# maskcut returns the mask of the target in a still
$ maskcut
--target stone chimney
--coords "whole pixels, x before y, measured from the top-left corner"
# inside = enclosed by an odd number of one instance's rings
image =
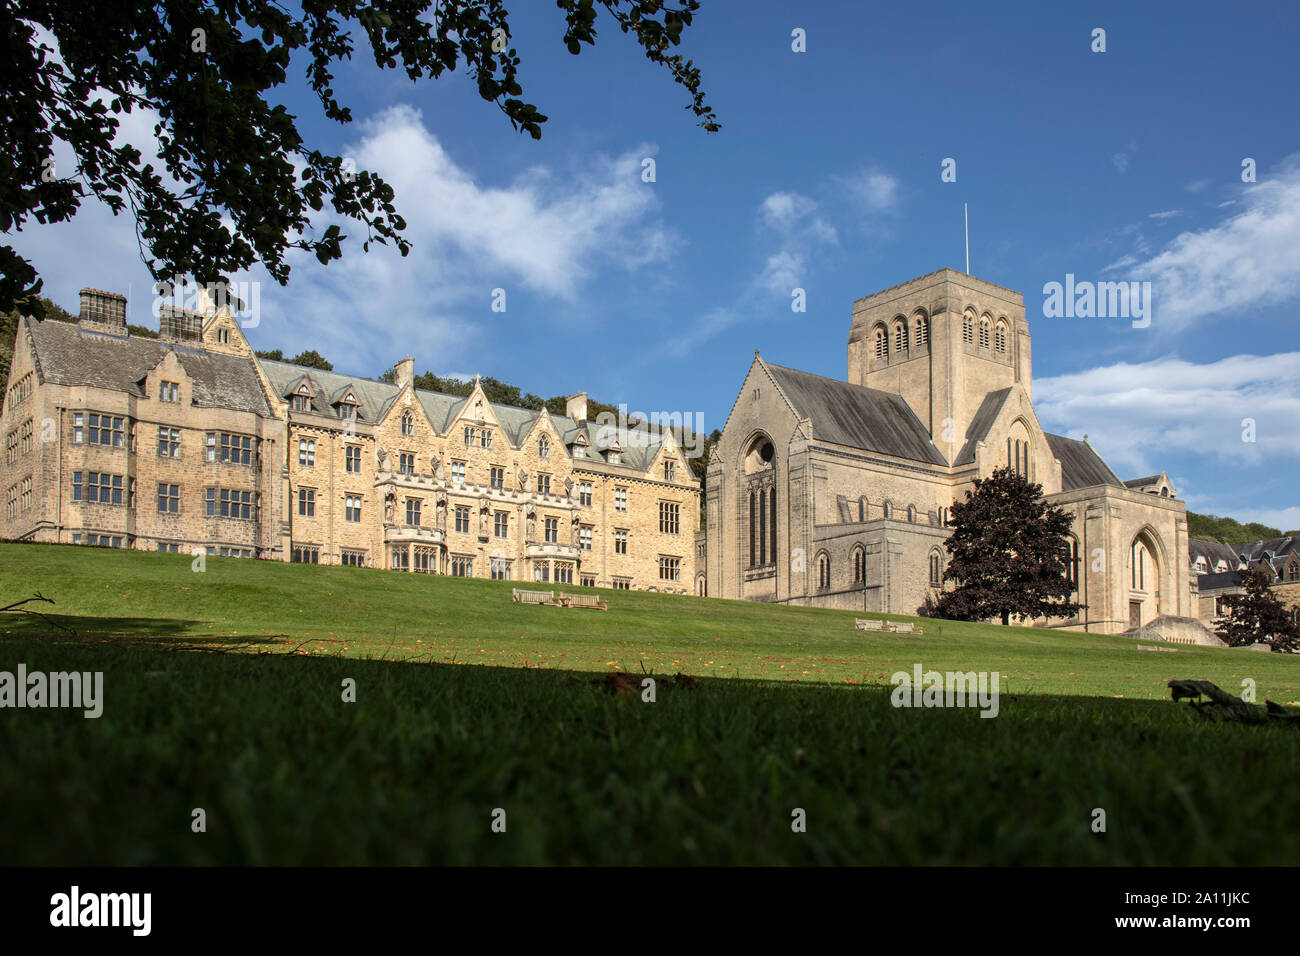
[[[203,313],[196,310],[185,309],[163,304],[159,309],[159,339],[167,342],[199,344],[201,342],[204,317]]]
[[[583,391],[567,397],[566,401],[565,414],[576,421],[580,422],[587,420],[587,410],[588,398],[587,393]]]
[[[81,288],[80,293],[80,304],[79,325],[97,330],[126,333],[126,297],[122,294],[89,288]]]
[[[412,384],[414,376],[414,361],[413,357],[406,357],[396,363],[394,370],[395,376],[394,378],[395,384],[400,387]]]

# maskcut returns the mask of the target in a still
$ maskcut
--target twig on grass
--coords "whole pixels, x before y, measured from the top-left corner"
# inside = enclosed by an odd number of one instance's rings
[[[34,601],[38,601],[52,604],[56,603],[51,599],[46,597],[38,591],[34,596],[0,608],[0,612],[14,611],[18,613],[28,614],[38,617],[51,627],[57,628],[71,634],[76,634],[72,629],[53,620],[41,613],[22,606]]]

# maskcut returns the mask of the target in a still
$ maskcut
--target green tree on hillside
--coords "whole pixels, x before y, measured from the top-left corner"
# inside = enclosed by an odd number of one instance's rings
[[[1300,648],[1300,636],[1288,610],[1271,591],[1273,576],[1264,564],[1260,563],[1241,571],[1244,594],[1226,596],[1224,600],[1229,609],[1229,615],[1218,625],[1217,634],[1230,646],[1242,646],[1260,642],[1269,644],[1274,651],[1293,652]]]
[[[1040,484],[1031,483],[1008,468],[999,468],[988,478],[975,480],[975,488],[951,508],[952,533],[945,545],[951,557],[942,579],[957,585],[926,606],[932,616],[967,621],[998,619],[1006,626],[1012,617],[1019,619],[1073,617],[1082,607],[1070,598],[1075,589],[1068,576],[1069,538],[1072,516],[1058,508],[1046,506]]]
[[[306,141],[280,90],[292,68],[301,69],[326,118],[342,125],[353,119],[335,87],[335,70],[362,46],[380,69],[402,70],[411,82],[463,68],[481,98],[496,105],[514,128],[539,139],[547,117],[521,97],[520,56],[512,44],[507,0],[316,0],[304,5],[242,0],[214,4],[198,0],[97,0],[93,13],[74,0],[7,0],[0,19],[0,233],[72,219],[89,196],[134,218],[143,261],[156,280],[190,276],[202,284],[214,283],[260,263],[281,285],[289,279],[288,250],[308,251],[324,264],[341,257],[345,234],[338,223],[320,228],[323,211],[358,225],[363,249],[392,242],[405,256],[410,246],[392,187],[372,171],[362,170]],[[556,0],[563,26],[562,42],[573,55],[596,42],[598,11],[603,10],[623,33],[633,35],[646,59],[664,67],[689,94],[689,107],[710,132],[720,127],[703,94],[699,69],[672,50],[700,7],[697,0]],[[41,282],[33,265],[6,243],[0,246],[0,313],[26,302],[38,311]],[[147,160],[137,147],[119,140],[123,115],[152,121],[160,162]],[[71,169],[51,166],[56,142],[69,144],[75,155]],[[41,39],[42,28],[56,39],[57,51]]]
[[[1213,515],[1203,515],[1187,512],[1189,536],[1198,539],[1235,544],[1281,537],[1283,533],[1281,530],[1255,522],[1243,524],[1232,518]]]
[[[255,355],[259,358],[271,361],[279,361],[325,371],[333,371],[334,366],[314,349],[302,351],[298,356],[286,359],[281,349],[256,351]]]

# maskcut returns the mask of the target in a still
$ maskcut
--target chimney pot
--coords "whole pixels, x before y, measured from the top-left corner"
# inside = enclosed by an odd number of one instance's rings
[[[395,383],[400,387],[413,384],[414,372],[414,358],[408,356],[397,362],[394,368],[395,378]]]
[[[126,297],[120,294],[86,287],[79,291],[80,300],[79,325],[126,333]]]
[[[587,393],[583,391],[567,397],[565,413],[569,417],[579,422],[587,420],[587,414],[588,398]]]

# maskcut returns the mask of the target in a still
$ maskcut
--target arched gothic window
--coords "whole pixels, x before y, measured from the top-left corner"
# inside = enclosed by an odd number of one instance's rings
[[[882,327],[877,327],[875,334],[875,351],[876,357],[881,358],[887,357],[889,350],[888,336],[886,330]]]
[[[996,352],[1005,354],[1007,349],[1007,331],[1006,326],[1000,322],[996,326],[995,341]]]
[[[990,348],[990,324],[987,318],[982,318],[980,322],[979,331],[979,347],[985,349]]]
[[[928,320],[923,316],[919,316],[915,318],[914,327],[914,345],[919,348],[928,345]]]

